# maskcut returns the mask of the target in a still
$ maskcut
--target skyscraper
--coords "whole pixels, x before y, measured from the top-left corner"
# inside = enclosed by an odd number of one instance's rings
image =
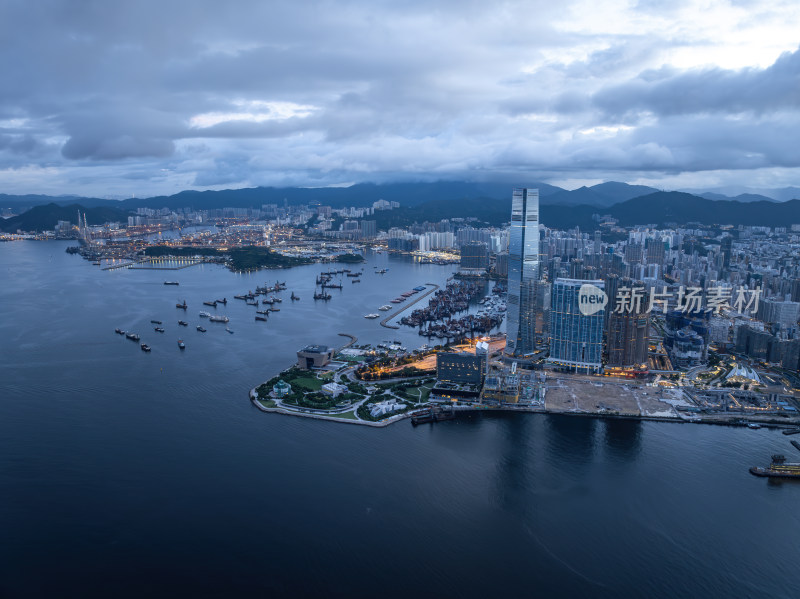
[[[615,289],[615,297],[610,296],[608,284],[605,289],[609,296],[609,307],[607,311],[607,363],[608,367],[633,368],[646,368],[648,357],[649,325],[649,315],[644,285],[640,283],[634,283],[629,279],[624,279],[620,281],[614,281]],[[623,310],[616,310],[616,286],[629,294],[633,293],[632,289],[636,288],[643,300],[639,302],[633,302]]]
[[[601,280],[582,280],[559,278],[552,285],[552,297],[550,309],[550,355],[547,361],[559,367],[584,373],[599,372],[602,367],[604,308],[589,314],[581,312],[580,297],[581,288],[585,285],[593,286],[602,294],[605,283]]]
[[[530,353],[536,350],[535,333],[535,309],[536,285],[539,275],[539,221],[538,217],[539,201],[538,189],[515,188],[512,195],[512,209],[509,242],[508,307],[506,354],[519,356]]]

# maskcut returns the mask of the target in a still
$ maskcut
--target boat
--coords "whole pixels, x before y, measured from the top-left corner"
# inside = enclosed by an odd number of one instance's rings
[[[237,299],[246,300],[247,298],[247,296],[245,295],[234,295],[234,298]]]
[[[156,327],[153,329],[157,332],[164,333],[165,331],[166,330],[162,327]]]
[[[125,333],[126,332],[120,329],[121,328],[116,328],[115,331],[117,334],[124,335]]]
[[[761,425],[756,423],[747,423],[747,425],[746,426],[751,429],[760,429],[761,427]]]
[[[376,274],[384,274],[386,273],[388,269],[381,269],[376,271]]]
[[[179,283],[178,281],[164,281],[164,285],[172,285],[176,286],[180,284]]]
[[[262,315],[267,315],[269,314],[269,310],[257,310],[256,313]]]
[[[200,332],[206,333],[206,329],[203,327],[199,325],[195,328]]]
[[[749,469],[752,475],[763,477],[790,478],[800,478],[800,463],[794,462],[786,462],[785,456],[778,454],[772,455],[772,462],[767,468],[753,467]]]
[[[216,301],[206,301],[202,304],[205,305],[215,307],[217,306]]]
[[[379,314],[375,313],[371,313],[366,315],[363,317],[369,319],[374,319],[379,317]]]
[[[382,311],[387,311],[392,309],[392,306],[388,305],[384,305],[378,308]]]
[[[295,301],[300,300],[300,297],[295,295],[295,294],[296,293],[292,292],[290,300]]]
[[[178,321],[178,325],[183,326],[188,326],[188,323],[184,321],[180,320]]]
[[[225,331],[231,334],[232,334],[235,332],[229,328],[230,327],[227,327],[227,325]]]
[[[227,316],[221,315],[213,315],[208,319],[212,322],[223,322],[225,323],[229,322],[229,318]]]
[[[134,341],[139,341],[140,337],[138,334],[134,333],[127,333],[125,334],[126,338],[127,338]]]
[[[255,318],[256,321],[262,321],[266,322],[267,320],[267,318],[263,316],[256,315]]]
[[[150,352],[151,350],[150,346],[144,343],[143,342],[140,346],[143,351],[146,352]]]
[[[271,312],[276,312],[281,310],[278,308],[269,308],[268,311]]]
[[[265,305],[270,305],[274,304],[274,299],[270,298],[264,298],[266,299],[262,299],[262,304]]]
[[[800,443],[794,440],[792,440],[791,443],[796,449],[800,450]]]
[[[162,325],[162,321],[158,320],[151,320],[150,322],[154,324]]]
[[[329,294],[323,293],[314,293],[313,299],[318,300],[324,300],[326,301],[331,299],[333,297]]]
[[[210,313],[203,311],[202,310],[199,314],[200,317],[208,318],[212,315]]]
[[[787,435],[792,435],[800,433],[800,427],[795,428],[782,430],[782,434]]]
[[[350,282],[352,283],[359,283],[362,281],[359,279],[355,279]]]
[[[184,302],[181,304],[176,304],[176,308],[187,310],[187,305],[184,299]]]
[[[216,300],[216,303],[220,303],[224,305],[228,304],[227,303],[227,300],[224,296],[223,299],[219,300],[220,299]]]
[[[178,340],[178,345],[181,350],[184,350],[185,348],[185,342],[184,344],[183,340]]]

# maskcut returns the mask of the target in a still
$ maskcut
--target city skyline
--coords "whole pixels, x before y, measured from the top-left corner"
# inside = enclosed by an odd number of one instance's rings
[[[674,189],[729,186],[780,187],[798,185],[800,159],[791,133],[799,122],[796,83],[800,62],[796,32],[800,26],[800,9],[795,2],[686,1],[663,6],[650,2],[570,2],[556,9],[543,2],[509,2],[498,5],[429,4],[379,5],[357,2],[315,4],[310,22],[306,5],[246,2],[231,6],[186,2],[80,5],[55,0],[45,8],[6,2],[0,10],[4,51],[1,63],[7,84],[0,98],[0,193],[72,194],[107,197],[153,196],[189,189],[212,189],[275,185],[329,186],[371,181],[459,180],[524,182],[541,181],[569,188],[611,179]]]

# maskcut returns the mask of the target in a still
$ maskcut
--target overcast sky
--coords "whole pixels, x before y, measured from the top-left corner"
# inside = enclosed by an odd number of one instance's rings
[[[104,198],[176,193],[183,189],[212,189],[267,185],[321,186],[366,181],[459,179],[507,181],[511,184],[544,181],[571,188],[610,179],[674,189],[734,184],[755,187],[800,186],[800,12],[799,0],[616,0],[499,2],[382,0],[310,2],[192,0],[188,1],[2,0],[0,14],[0,192],[97,195]]]

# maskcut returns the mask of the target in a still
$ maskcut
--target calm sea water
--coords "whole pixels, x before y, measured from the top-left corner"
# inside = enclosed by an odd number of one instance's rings
[[[406,420],[382,430],[260,413],[247,400],[247,391],[293,361],[294,350],[307,343],[343,344],[340,332],[355,334],[362,343],[396,339],[413,348],[425,341],[412,330],[390,331],[362,317],[401,292],[425,282],[444,283],[451,269],[383,255],[370,256],[362,284],[349,283],[327,304],[310,300],[317,266],[239,276],[212,265],[173,271],[104,271],[66,252],[64,242],[0,243],[0,597],[111,596],[293,596],[792,597],[800,594],[800,484],[770,482],[750,476],[747,467],[768,462],[770,453],[795,451],[777,431],[530,415],[486,415],[414,429]],[[254,310],[232,296],[280,278],[303,299],[293,304],[286,299],[268,323],[254,323]],[[195,330],[202,301],[227,296],[232,335],[206,321],[207,334]],[[113,332],[115,327],[137,331],[153,348],[151,355]],[[151,319],[163,320],[166,334],[153,333]],[[190,307],[185,316],[173,304],[185,298]],[[372,273],[374,265],[390,268],[386,276]],[[164,279],[179,279],[180,287],[163,286]],[[188,329],[176,327],[179,317],[191,322]],[[177,350],[179,336],[186,341],[186,352]]]

